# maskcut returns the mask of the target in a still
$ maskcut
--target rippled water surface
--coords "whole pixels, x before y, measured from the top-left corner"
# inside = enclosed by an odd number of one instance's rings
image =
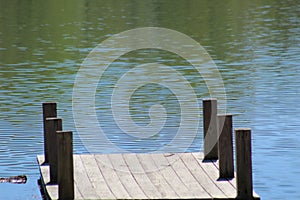
[[[41,199],[37,181],[39,173],[36,163],[36,154],[43,154],[42,119],[41,102],[54,101],[58,103],[58,113],[63,120],[65,130],[74,130],[74,153],[86,153],[75,128],[72,111],[72,94],[74,81],[81,64],[90,51],[98,44],[112,35],[129,29],[148,26],[169,28],[186,34],[201,44],[209,53],[218,67],[224,81],[227,97],[227,112],[234,114],[234,127],[243,126],[252,128],[254,187],[256,192],[264,199],[300,199],[300,131],[300,108],[298,103],[300,94],[300,5],[298,0],[280,1],[205,1],[81,1],[77,0],[55,1],[0,1],[0,178],[22,174],[28,175],[28,183],[24,185],[0,184],[0,199]],[[180,125],[180,103],[171,90],[158,84],[147,84],[137,89],[130,101],[130,114],[137,125],[146,125],[150,122],[149,109],[156,104],[162,104],[168,117],[165,126],[160,133],[145,139],[138,139],[122,133],[114,121],[110,102],[111,94],[118,79],[134,66],[152,62],[158,62],[172,67],[182,74],[195,90],[201,107],[201,99],[210,96],[202,76],[182,58],[172,53],[160,50],[142,49],[122,56],[113,63],[103,75],[95,94],[95,103],[97,116],[108,139],[119,147],[128,151],[139,152],[154,151],[168,144]],[[202,150],[202,125],[200,121],[198,133],[188,151]]]

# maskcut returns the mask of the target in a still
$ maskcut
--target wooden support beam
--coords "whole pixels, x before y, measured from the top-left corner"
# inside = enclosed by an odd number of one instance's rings
[[[49,146],[48,150],[49,150],[48,154],[49,158],[50,176],[50,183],[53,184],[57,184],[58,182],[58,177],[57,179],[58,171],[58,159],[57,161],[58,153],[58,146],[57,131],[62,131],[62,119],[58,118],[46,118],[46,122],[48,129]]]
[[[59,199],[74,199],[74,177],[73,156],[73,135],[71,131],[57,131],[58,145],[58,189]]]
[[[204,160],[214,160],[218,159],[218,142],[217,127],[217,100],[215,99],[203,99],[203,119],[204,139]]]
[[[218,131],[219,135],[218,146],[219,168],[219,178],[233,178],[234,176],[234,170],[233,151],[232,130],[232,115],[218,115]]]
[[[242,128],[238,129],[235,129],[236,149],[236,171],[237,195],[237,199],[247,199],[245,200],[253,199],[253,189],[252,172],[251,139],[251,129],[247,128]]]
[[[44,159],[44,164],[48,164],[49,162],[48,148],[49,144],[48,140],[49,140],[48,136],[48,131],[46,125],[46,118],[53,117],[57,117],[57,112],[56,103],[52,102],[47,102],[42,104],[43,112],[43,120],[44,138],[44,155],[45,161]]]

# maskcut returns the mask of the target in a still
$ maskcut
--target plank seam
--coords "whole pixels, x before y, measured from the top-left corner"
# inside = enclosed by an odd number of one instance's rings
[[[97,168],[99,171],[100,172],[98,176],[102,175],[101,176],[101,178],[104,180],[105,184],[106,189],[105,187],[106,192],[107,190],[111,193],[108,195],[112,195],[115,199],[116,198],[113,193],[112,193],[105,180],[103,175],[102,174],[102,173],[98,166],[95,156],[90,154],[89,157],[91,157],[91,161],[96,163]],[[97,187],[95,182],[93,181],[92,180],[92,179],[88,172],[89,170],[87,169],[87,165],[83,163],[87,160],[83,158],[82,159],[82,163],[84,164],[84,168],[89,179],[94,189],[95,190],[98,197],[101,198],[101,197],[103,194],[104,193],[99,194],[97,191]]]
[[[213,179],[209,174],[201,165],[198,161],[194,154],[192,152],[193,157],[196,162],[204,172],[209,178],[218,189],[219,187],[219,189],[225,196],[229,198],[228,195],[226,195],[224,191],[216,184],[215,183]]]
[[[161,175],[164,179],[165,181],[168,185],[173,191],[177,196],[179,199],[180,196],[172,186],[172,184],[170,184],[170,183],[166,178],[163,173],[162,175],[161,173]],[[165,170],[163,169],[159,169],[159,166],[158,166],[154,160],[154,157],[153,159],[152,154],[150,157],[154,164],[157,168],[158,169],[160,170],[158,171]]]
[[[141,186],[137,181],[135,176],[134,175],[134,174],[130,168],[131,167],[128,167],[129,165],[124,157],[123,156],[124,156],[122,153],[122,156],[127,166],[129,169],[129,170],[137,184],[138,184],[140,188],[144,193],[147,198],[150,199],[150,198],[146,193]],[[148,179],[149,181],[159,194],[161,195],[161,194],[157,189],[153,183],[146,174],[145,170],[142,165],[139,159],[138,158],[138,157],[135,153],[135,156],[137,160],[144,172],[144,173]]]
[[[194,174],[190,171],[190,169],[187,165],[182,159],[180,155],[179,158],[180,156],[180,159],[184,165],[188,170],[191,175],[192,175],[196,182],[198,182],[198,185],[200,185],[200,188],[201,186],[203,190],[212,198],[214,197],[202,186],[202,184],[197,181],[197,179]]]
[[[123,157],[123,154],[121,154],[121,156],[125,164],[125,165],[129,171],[134,180],[140,189],[143,194],[148,198],[149,198],[144,192],[141,187],[137,182],[135,178],[136,177],[133,177],[132,173],[129,168],[128,165]],[[118,177],[119,180],[124,188],[130,197],[131,196],[134,200],[135,196],[134,198],[131,194],[130,196],[130,191],[127,190],[126,186],[120,178],[117,173],[116,173]],[[111,160],[110,160],[109,156],[108,156],[110,163],[111,161],[112,166],[114,166]],[[113,170],[115,170],[114,168]]]
[[[143,165],[138,155],[136,156],[138,160],[141,165],[141,166],[145,172],[145,173],[152,184],[162,196],[165,195],[161,193],[159,187],[155,185],[153,181],[151,179],[143,166]],[[155,166],[157,167],[154,161],[153,160],[152,156],[149,156],[152,160]],[[177,192],[173,190],[175,194],[179,197],[180,196],[176,193]],[[173,189],[167,181],[168,180],[165,180],[170,187],[171,188]]]
[[[82,156],[84,155],[79,155],[79,158],[82,164],[84,171],[84,173],[87,177],[93,189],[95,191],[96,188],[95,187],[88,174],[85,164],[84,164]],[[99,198],[101,197],[96,193],[94,192],[92,193],[97,196]],[[84,195],[81,196],[84,198]]]
[[[117,173],[115,168],[109,156],[110,155],[112,154],[106,154],[108,155],[104,155],[106,156],[108,161],[109,161],[111,166],[112,166],[112,171],[114,171],[115,175],[116,173],[117,178],[121,184],[124,189],[127,193],[129,197],[133,198],[129,191],[127,189],[123,182],[121,180],[118,174]]]
[[[93,156],[95,160],[99,170],[108,188],[115,198],[116,200],[117,198],[117,196],[112,190],[109,186],[108,182],[106,178],[103,173],[103,171],[102,171],[100,166],[99,165],[98,161],[95,156],[95,154],[93,154]]]
[[[185,183],[174,168],[173,166],[166,157],[168,157],[170,156],[166,155],[168,156],[165,156],[165,154],[163,154],[164,159],[166,160],[168,164],[174,172],[179,179],[182,184],[185,188],[187,188],[188,191],[189,189],[188,185],[185,184]],[[176,160],[175,162],[177,162]]]
[[[136,157],[141,166],[141,167],[145,173],[144,173],[147,177],[151,183],[162,196],[164,194],[161,194],[161,192],[159,190],[148,176],[145,169],[142,164],[139,158],[140,157],[136,155]]]
[[[162,153],[162,157],[166,160],[168,164],[167,163],[166,167],[171,167],[172,171],[177,177],[182,186],[183,187],[187,190],[186,191],[190,190],[184,185],[182,181],[178,176],[167,160],[163,154]],[[180,199],[181,197],[182,199],[182,195],[181,195],[174,190],[173,186],[174,185],[170,183],[167,176],[164,175],[166,174],[162,174],[162,175],[171,188],[173,189]],[[153,158],[152,154],[151,157],[153,159],[154,163],[158,168],[159,166],[157,165],[157,161],[156,163],[155,158]],[[163,170],[165,170],[164,168]]]
[[[83,195],[80,190],[79,187],[78,183],[76,182],[78,181],[73,180],[75,181],[73,182],[77,184],[74,184],[74,190],[76,187],[76,189],[80,195],[81,199],[83,199]],[[76,194],[75,192],[74,196]],[[77,199],[76,196],[75,199]]]
[[[233,181],[227,178],[225,179],[232,185],[234,189],[236,189],[235,185],[231,182]],[[219,168],[216,162],[213,162],[214,166],[219,170]],[[234,177],[236,177],[236,173],[234,171]]]

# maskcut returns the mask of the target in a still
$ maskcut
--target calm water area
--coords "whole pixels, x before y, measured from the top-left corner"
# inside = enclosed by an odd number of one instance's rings
[[[0,184],[0,199],[41,199],[38,184],[39,172],[36,162],[36,154],[43,154],[42,102],[58,102],[58,115],[63,118],[64,130],[74,130],[74,153],[88,153],[76,131],[72,110],[72,94],[75,77],[82,63],[91,50],[104,40],[117,33],[138,27],[162,27],[178,31],[187,35],[201,44],[210,55],[216,64],[224,82],[227,99],[227,112],[234,114],[234,127],[250,127],[252,131],[253,171],[254,190],[264,199],[300,199],[300,108],[299,104],[300,92],[300,2],[296,0],[241,1],[237,0],[218,1],[214,0],[203,0],[173,1],[169,0],[137,1],[94,1],[68,0],[60,1],[14,0],[10,1],[0,0],[0,178],[24,174],[28,175],[28,181],[25,185]],[[201,107],[201,99],[210,95],[201,76],[181,58],[169,52],[145,49],[123,55],[110,66],[101,79],[95,95],[97,115],[109,140],[126,150],[134,152],[150,152],[168,144],[180,122],[180,107],[175,95],[168,89],[156,84],[148,84],[138,89],[133,96],[130,106],[133,120],[142,125],[149,123],[149,108],[156,103],[163,105],[168,115],[167,126],[162,132],[148,139],[135,140],[121,133],[113,119],[109,105],[113,85],[126,71],[136,65],[151,62],[158,62],[172,67],[185,76],[196,92]],[[188,151],[202,151],[202,125],[200,120],[198,133]],[[111,152],[102,148],[100,143],[98,148],[105,153]]]

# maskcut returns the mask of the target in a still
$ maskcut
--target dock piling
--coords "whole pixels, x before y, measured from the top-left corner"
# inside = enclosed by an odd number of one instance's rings
[[[58,146],[57,131],[61,131],[62,129],[62,119],[60,118],[46,118],[46,123],[48,131],[47,130],[49,142],[48,150],[50,173],[50,183],[53,184],[57,184],[58,182],[58,177],[57,179],[58,171],[58,159],[57,161],[58,153]]]
[[[217,128],[217,99],[203,99],[203,122],[204,142],[204,160],[214,160],[218,159],[218,144],[217,139],[218,141]]]
[[[58,193],[59,199],[74,199],[74,178],[73,157],[73,135],[72,131],[57,131],[58,145]]]
[[[218,146],[219,168],[219,178],[232,178],[234,177],[234,173],[233,152],[232,131],[232,115],[218,115],[218,131],[219,135]]]
[[[236,171],[237,195],[237,199],[253,199],[253,191],[252,170],[251,145],[251,129],[249,128],[238,128],[240,129],[235,129],[236,149]]]
[[[44,164],[48,164],[49,163],[49,159],[48,150],[49,144],[48,140],[49,140],[47,132],[46,123],[46,118],[53,117],[57,117],[57,104],[54,102],[47,102],[42,104],[43,112],[43,116],[44,138]]]

